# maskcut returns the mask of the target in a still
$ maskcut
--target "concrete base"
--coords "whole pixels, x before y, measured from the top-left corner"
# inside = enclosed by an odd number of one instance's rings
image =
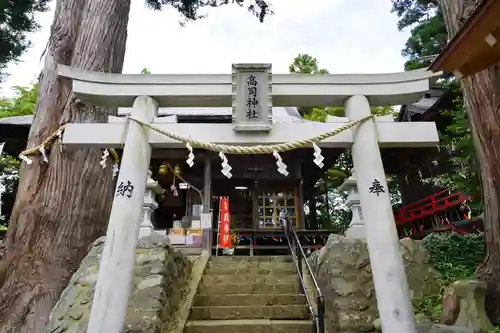
[[[146,226],[141,226],[139,230],[138,240],[144,237],[149,236],[154,233],[155,235],[154,229],[152,227]]]
[[[358,224],[354,225],[351,225],[346,232],[346,234],[345,236],[350,239],[366,239],[366,233],[365,226],[362,224]]]

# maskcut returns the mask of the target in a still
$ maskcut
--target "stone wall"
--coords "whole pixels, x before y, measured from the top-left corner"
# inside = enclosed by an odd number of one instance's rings
[[[179,312],[183,308],[188,294],[192,294],[189,289],[190,281],[193,277],[191,273],[198,257],[188,257],[170,247],[165,237],[155,235],[151,235],[140,240],[136,252],[136,264],[134,268],[133,287],[130,299],[124,333],[164,333],[177,330]],[[90,251],[77,271],[72,277],[67,287],[62,294],[60,299],[52,311],[46,333],[86,333],[91,306],[98,270],[100,257],[104,244],[104,237],[94,242]]]
[[[326,304],[326,326],[328,333],[352,333],[365,332],[374,330],[373,324],[378,316],[377,305],[366,241],[358,239],[350,239],[336,235],[330,235],[325,247],[311,255],[309,261],[325,298]],[[440,287],[438,280],[439,274],[427,262],[427,256],[425,250],[420,242],[407,239],[401,240],[401,242],[407,275],[412,295],[416,297],[439,293]]]

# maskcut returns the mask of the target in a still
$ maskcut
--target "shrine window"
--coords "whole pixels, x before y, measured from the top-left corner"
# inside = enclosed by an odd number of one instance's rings
[[[297,219],[296,198],[294,189],[290,189],[279,192],[263,192],[258,196],[259,216],[258,218],[259,228],[270,229],[281,228],[278,219],[280,211],[284,209],[287,213],[288,219],[294,226],[296,226]]]

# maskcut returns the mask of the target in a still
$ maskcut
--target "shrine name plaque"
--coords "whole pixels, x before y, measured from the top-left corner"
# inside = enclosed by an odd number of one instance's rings
[[[232,69],[232,118],[233,130],[242,132],[255,131],[270,131],[272,128],[272,79],[271,64],[233,64]]]

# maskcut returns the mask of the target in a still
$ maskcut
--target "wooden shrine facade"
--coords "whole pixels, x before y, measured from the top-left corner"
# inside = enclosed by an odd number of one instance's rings
[[[464,1],[464,7],[460,9],[462,14],[461,25],[458,31],[430,66],[430,70],[434,72],[442,71],[446,73],[452,73],[459,79],[475,74],[492,66],[500,61],[500,19],[500,0],[476,0],[474,1]]]

